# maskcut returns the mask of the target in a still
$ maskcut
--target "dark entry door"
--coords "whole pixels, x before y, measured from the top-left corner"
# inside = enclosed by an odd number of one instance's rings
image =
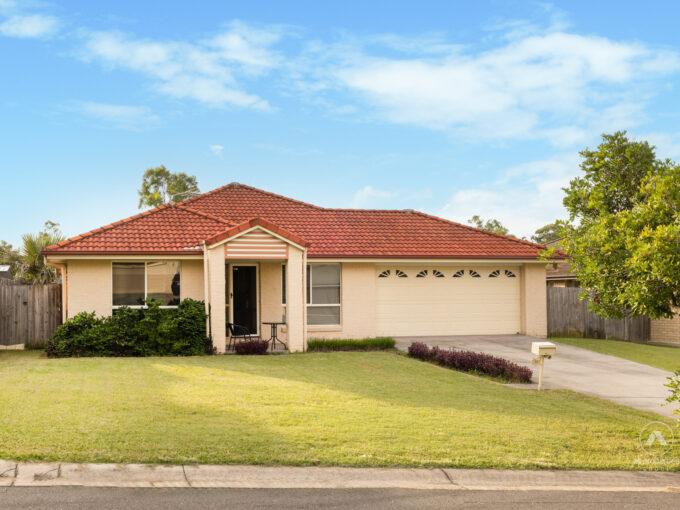
[[[233,266],[232,270],[233,294],[232,302],[233,304],[233,319],[235,324],[246,327],[252,335],[257,333],[257,291],[256,266]]]

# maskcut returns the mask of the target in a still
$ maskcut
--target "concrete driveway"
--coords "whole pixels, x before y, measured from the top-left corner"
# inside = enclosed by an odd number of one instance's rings
[[[674,407],[664,404],[669,391],[664,385],[671,373],[645,365],[557,342],[557,355],[545,362],[544,387],[551,389],[569,389],[609,400],[643,410],[671,416]],[[463,336],[431,337],[396,337],[397,347],[404,350],[414,341],[420,341],[432,346],[482,352],[507,359],[522,365],[528,366],[534,370],[534,381],[537,381],[538,374],[537,367],[532,366],[531,342],[543,339],[520,335],[465,335]]]

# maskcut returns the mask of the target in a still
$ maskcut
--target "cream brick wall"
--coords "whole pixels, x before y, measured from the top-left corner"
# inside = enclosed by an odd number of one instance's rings
[[[111,260],[72,260],[67,263],[67,313],[70,318],[81,312],[94,312],[99,316],[109,316],[112,312],[112,283]]]
[[[286,269],[286,332],[288,349],[292,352],[302,351],[306,350],[307,333],[306,316],[305,291],[306,285],[306,252],[289,245]]]
[[[82,311],[89,312],[95,311],[97,315],[104,316],[112,315],[112,260],[72,260],[67,263],[67,283],[66,287],[67,297],[67,313],[69,318]],[[190,298],[204,301],[203,260],[183,260],[181,264],[181,299]]]
[[[205,300],[204,287],[204,273],[203,275],[204,264],[203,260],[183,260],[181,263],[181,273],[180,296],[182,300],[188,298],[201,301]]]
[[[547,302],[546,279],[546,269],[544,264],[525,264],[522,269],[522,277],[520,289],[521,301],[521,334],[543,338],[547,337]]]
[[[223,245],[219,245],[207,250],[207,284],[208,288],[206,293],[209,297],[210,309],[210,331],[212,335],[213,345],[219,354],[226,352],[226,326],[227,320],[226,316],[225,269],[225,254]]]
[[[651,320],[651,342],[668,343],[680,344],[680,316],[676,312],[676,316],[671,319]]]
[[[341,267],[341,325],[333,327],[315,326],[308,326],[308,338],[322,338],[326,339],[341,338],[357,338],[374,337],[376,333],[376,283],[375,264],[369,263],[343,263]]]
[[[307,338],[355,338],[372,337],[376,335],[376,286],[375,263],[343,263],[341,271],[342,305],[340,326],[313,326],[305,327]],[[95,312],[99,315],[111,315],[112,305],[111,260],[92,261],[68,261],[67,269],[68,318],[82,311]],[[527,264],[521,270],[521,327],[524,334],[545,338],[547,332],[545,268],[543,264]],[[223,246],[210,251],[208,260],[212,314],[212,331],[215,344],[219,351],[224,350],[226,340],[225,327],[225,275]],[[260,267],[260,320],[265,322],[281,320],[281,262],[261,262]],[[206,298],[204,290],[204,263],[200,260],[184,260],[182,264],[181,297],[202,300]],[[672,320],[652,321],[652,341],[680,343],[680,317]],[[306,275],[301,275],[297,270],[294,285],[297,293]],[[294,255],[296,264],[301,264],[302,251]],[[261,333],[264,338],[269,337],[269,331],[261,327]],[[304,348],[298,339],[295,348]],[[286,340],[286,333],[282,330],[281,338]],[[298,314],[303,312],[306,320],[306,310],[300,311],[298,305]]]

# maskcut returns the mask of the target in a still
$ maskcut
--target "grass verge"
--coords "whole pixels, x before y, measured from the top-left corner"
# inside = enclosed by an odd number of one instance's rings
[[[672,372],[676,370],[680,369],[680,348],[672,346],[664,346],[632,343],[616,340],[611,340],[584,338],[564,338],[563,337],[550,339],[555,341],[591,350],[599,353],[611,355]]]

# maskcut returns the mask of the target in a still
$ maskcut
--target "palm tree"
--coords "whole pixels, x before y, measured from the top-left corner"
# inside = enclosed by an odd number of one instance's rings
[[[21,271],[22,278],[28,283],[39,284],[55,283],[58,279],[54,268],[46,265],[42,253],[44,249],[63,240],[64,237],[58,228],[58,224],[48,221],[45,223],[44,230],[36,234],[25,234],[22,236],[23,244],[21,251],[22,262]]]

